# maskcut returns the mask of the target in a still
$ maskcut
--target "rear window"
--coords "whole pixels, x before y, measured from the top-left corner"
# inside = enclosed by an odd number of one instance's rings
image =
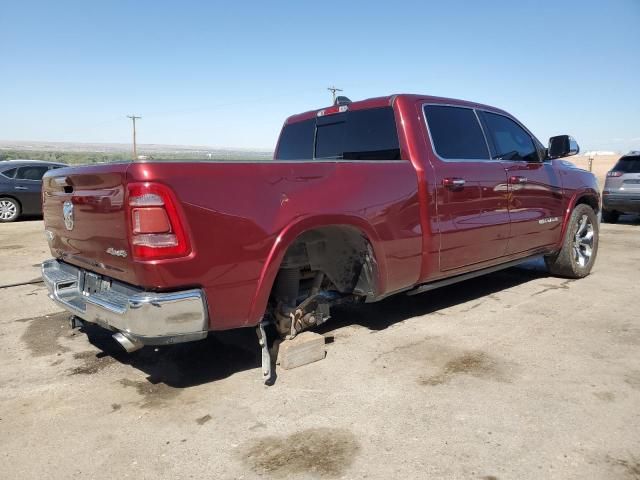
[[[311,119],[300,122],[290,124],[285,126],[282,132],[279,143],[277,159],[286,160],[313,159],[313,150],[315,130],[315,119]]]
[[[483,133],[475,113],[472,109],[458,107],[434,105],[426,105],[424,110],[429,130],[436,153],[442,158],[454,160],[471,159],[485,160],[489,159],[489,153]]]
[[[321,117],[284,126],[276,159],[283,160],[335,159],[352,160],[397,160],[401,158],[394,113],[391,107],[353,111]]]
[[[26,166],[24,167],[19,167],[15,178],[25,180],[35,180],[33,181],[41,180],[45,173],[48,171],[49,167],[47,166]]]
[[[10,178],[14,178],[17,168],[10,168],[12,169],[5,170],[1,172],[3,176]]]
[[[613,169],[613,171],[617,171],[625,173],[640,173],[640,156],[630,156],[628,157],[622,157],[616,164]]]

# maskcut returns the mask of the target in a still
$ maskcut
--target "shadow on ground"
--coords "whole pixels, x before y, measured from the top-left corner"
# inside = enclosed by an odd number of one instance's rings
[[[86,333],[90,342],[100,350],[99,357],[109,356],[121,363],[129,365],[142,371],[148,376],[147,380],[152,384],[163,383],[175,388],[185,388],[215,381],[245,370],[257,368],[260,364],[260,359],[256,335],[254,329],[241,329],[210,335],[207,339],[195,342],[155,348],[147,347],[130,354],[126,353],[112,337],[112,332],[92,324],[85,324],[80,331]]]
[[[88,336],[90,342],[102,351],[98,356],[109,356],[122,363],[130,365],[146,373],[151,384],[164,383],[175,388],[185,388],[222,379],[239,372],[260,367],[260,353],[254,328],[248,328],[216,333],[203,341],[156,348],[148,347],[128,355],[111,337],[111,332],[87,323],[82,329]],[[443,288],[416,296],[397,295],[375,304],[344,306],[336,309],[330,321],[315,330],[330,337],[333,330],[349,325],[357,324],[377,332],[412,317],[429,314],[462,303],[473,301],[484,302],[491,295],[502,290],[516,286],[547,275],[543,261],[537,261]]]
[[[636,226],[640,226],[640,215],[628,214],[624,214],[622,215],[621,215],[616,223],[618,224],[625,225]]]
[[[357,324],[372,330],[383,330],[394,324],[398,323],[413,317],[427,315],[466,302],[477,301],[469,308],[476,308],[489,299],[491,295],[506,289],[549,275],[542,259],[527,262],[519,266],[444,287],[414,296],[409,296],[401,294],[390,297],[380,302],[371,304],[344,306],[336,309],[330,321],[315,330],[319,332],[325,334],[337,328],[349,325]]]
[[[17,223],[33,221],[42,221],[44,216],[40,215],[28,215],[24,214],[14,221]]]

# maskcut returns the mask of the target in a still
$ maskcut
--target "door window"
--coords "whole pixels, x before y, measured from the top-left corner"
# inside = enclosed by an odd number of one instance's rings
[[[529,162],[536,162],[540,161],[536,147],[530,135],[519,125],[514,121],[507,117],[500,115],[487,112],[481,112],[487,129],[487,133],[491,150],[492,158],[500,160],[521,160]]]
[[[45,173],[48,171],[49,167],[47,166],[27,166],[23,167],[19,167],[16,174],[16,179],[25,180],[33,180],[37,181],[41,180]]]
[[[10,178],[14,178],[17,168],[11,168],[0,173],[6,177]]]
[[[468,108],[436,105],[425,105],[424,111],[433,145],[436,152],[441,158],[448,160],[488,160],[489,156],[486,141],[474,110]]]

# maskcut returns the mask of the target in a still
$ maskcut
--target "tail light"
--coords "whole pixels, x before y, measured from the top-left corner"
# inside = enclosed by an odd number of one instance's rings
[[[128,184],[128,205],[130,242],[134,258],[142,260],[151,260],[180,257],[188,255],[191,250],[175,197],[169,188],[161,184],[147,182]]]
[[[607,177],[619,177],[623,175],[623,172],[619,171],[610,171],[607,173]]]

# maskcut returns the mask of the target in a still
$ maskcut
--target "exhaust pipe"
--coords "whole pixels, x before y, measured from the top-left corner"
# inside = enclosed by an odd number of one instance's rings
[[[140,341],[133,338],[121,332],[118,332],[112,335],[113,339],[117,341],[125,350],[127,353],[131,353],[140,349],[144,346]]]

